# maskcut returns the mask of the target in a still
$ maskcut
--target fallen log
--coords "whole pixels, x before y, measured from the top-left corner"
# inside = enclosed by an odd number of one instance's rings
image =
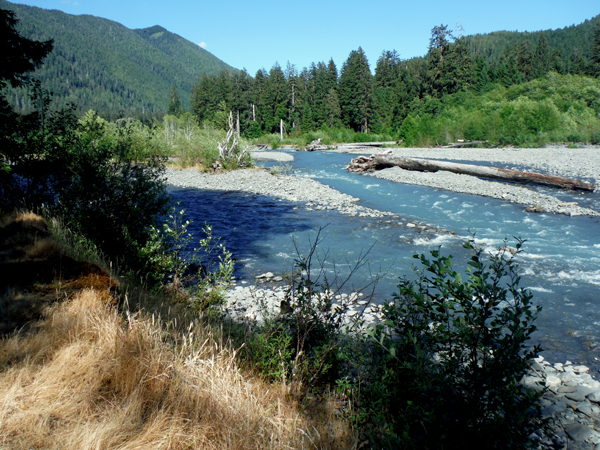
[[[387,141],[383,142],[373,142],[353,143],[349,143],[339,144],[338,147],[380,147],[384,145],[397,145],[399,141]]]
[[[448,171],[454,173],[514,182],[529,183],[574,190],[593,191],[597,188],[594,184],[574,179],[564,177],[503,169],[493,167],[454,163],[445,161],[393,157],[388,154],[383,155],[374,155],[370,157],[360,157],[353,159],[346,169],[353,172],[368,172],[393,167],[399,167],[406,170],[426,172]]]
[[[484,144],[488,142],[487,140],[481,140],[477,141],[459,142],[440,147],[443,148],[460,148],[466,146],[476,145],[480,144]]]

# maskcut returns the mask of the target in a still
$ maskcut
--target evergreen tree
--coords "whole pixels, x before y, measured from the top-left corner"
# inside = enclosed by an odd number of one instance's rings
[[[383,51],[377,62],[374,79],[376,87],[385,88],[393,87],[396,83],[399,77],[399,71],[400,57],[396,50],[390,51]]]
[[[192,89],[190,111],[195,117],[198,122],[201,123],[206,120],[212,120],[214,115],[218,111],[218,106],[221,100],[216,89],[216,78],[214,75],[210,75],[203,73],[194,85]]]
[[[279,132],[281,119],[287,123],[288,115],[288,84],[280,65],[276,63],[269,72],[266,92],[264,104],[262,104],[264,121],[264,127],[267,132]]]
[[[519,45],[516,51],[515,56],[515,61],[517,69],[521,75],[524,81],[530,81],[536,77],[537,71],[534,62],[534,57],[531,48],[530,42],[527,40]]]
[[[542,33],[537,43],[534,58],[535,77],[538,78],[546,75],[550,71],[556,69],[553,59],[553,55],[546,38],[544,33]]]
[[[4,88],[8,83],[13,87],[22,86],[26,79],[28,73],[33,71],[40,65],[42,60],[53,50],[53,40],[49,40],[44,42],[33,41],[22,36],[17,30],[18,19],[13,11],[0,9],[0,42],[2,42],[2,63],[0,66],[0,88]]]
[[[517,84],[521,82],[521,76],[517,68],[515,60],[511,55],[506,60],[499,65],[496,75],[496,81],[501,84],[505,87],[508,87],[514,84]]]
[[[0,198],[5,197],[3,192],[5,181],[4,176],[9,170],[9,166],[4,162],[4,158],[14,156],[22,151],[13,137],[18,128],[16,115],[5,96],[6,92],[4,88],[9,85],[14,88],[24,85],[27,79],[27,75],[38,67],[43,59],[52,51],[54,41],[50,40],[43,42],[33,41],[22,36],[17,29],[18,21],[14,12],[0,9],[0,43],[2,43],[2,54],[0,61]]]
[[[338,85],[343,124],[357,131],[368,132],[371,127],[371,122],[374,118],[374,110],[373,79],[366,56],[360,46],[357,51],[352,51],[343,66]]]
[[[338,79],[338,72],[335,63],[332,58],[331,58],[327,66],[327,70],[328,84],[330,88],[335,88],[337,87]]]
[[[171,87],[170,101],[167,112],[168,115],[177,116],[181,115],[184,112],[180,102],[176,87],[173,84]]]
[[[595,29],[592,42],[591,55],[590,73],[592,76],[600,78],[600,22],[598,22]]]
[[[328,100],[329,108],[329,114],[327,119],[327,125],[331,128],[341,125],[341,109],[339,101],[339,97],[336,88],[332,87],[329,92]]]
[[[462,39],[457,41],[453,44],[450,40],[454,38],[446,25],[433,27],[427,59],[427,73],[429,85],[429,91],[432,96],[439,97],[445,94],[450,94],[466,88],[472,84],[473,68],[473,64],[470,52]]]
[[[485,92],[487,86],[489,86],[491,82],[491,78],[487,63],[486,63],[484,58],[482,56],[478,56],[475,61],[475,77],[474,90],[479,93]]]

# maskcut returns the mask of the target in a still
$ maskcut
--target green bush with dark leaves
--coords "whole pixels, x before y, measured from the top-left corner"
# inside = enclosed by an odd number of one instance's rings
[[[361,417],[367,423],[371,440],[379,448],[458,449],[471,448],[526,448],[531,444],[529,436],[540,425],[537,421],[539,392],[523,387],[520,382],[528,368],[528,361],[539,353],[540,347],[529,348],[527,342],[535,328],[534,321],[541,308],[532,304],[532,293],[519,286],[520,279],[514,257],[521,251],[522,241],[518,240],[515,249],[504,247],[487,261],[482,251],[469,242],[464,245],[472,254],[465,274],[453,268],[452,256],[443,256],[439,250],[431,251],[431,260],[424,255],[415,255],[422,267],[416,281],[402,280],[392,301],[385,303],[383,311],[386,323],[369,331],[374,346],[370,359],[370,381],[364,384],[360,402]]]

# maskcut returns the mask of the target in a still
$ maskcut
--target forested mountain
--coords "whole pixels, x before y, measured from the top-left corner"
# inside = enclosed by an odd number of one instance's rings
[[[276,63],[269,72],[260,69],[252,79],[246,72],[231,73],[223,72],[218,75],[203,74],[193,89],[190,112],[201,122],[208,120],[222,127],[230,110],[240,117],[240,128],[249,138],[283,130],[295,136],[340,127],[364,133],[382,133],[414,142],[418,133],[422,142],[444,142],[454,138],[486,139],[504,143],[558,139],[600,141],[600,111],[597,99],[598,83],[580,78],[600,77],[600,15],[579,25],[559,30],[534,33],[503,32],[456,38],[447,25],[433,26],[428,53],[422,57],[403,60],[395,50],[382,52],[374,67],[374,75],[363,49],[352,51],[339,72],[333,61],[315,63],[301,70],[290,64],[284,70]],[[516,126],[489,136],[489,128],[469,119],[454,121],[455,117],[476,114],[477,108],[495,103],[499,113],[489,115],[490,119],[503,121],[510,115]],[[551,83],[531,84],[521,89],[513,88],[538,80],[548,80],[552,74]],[[564,92],[557,93],[555,83],[569,83]],[[581,114],[562,117],[572,107]],[[451,121],[454,132],[443,132]],[[583,86],[585,91],[576,95],[577,89]],[[531,91],[536,93],[530,97],[523,93]],[[538,86],[546,86],[547,91],[540,90]]]
[[[61,107],[72,101],[81,112],[92,108],[107,117],[114,117],[119,114],[152,116],[161,115],[167,111],[172,84],[177,88],[183,107],[188,108],[193,84],[202,73],[216,74],[234,69],[197,45],[159,26],[144,29],[132,30],[116,22],[89,15],[74,16],[58,11],[15,4],[0,0],[0,9],[14,10],[20,22],[18,28],[23,36],[35,40],[54,39],[54,50],[35,73],[35,78],[41,80],[42,86],[54,93],[53,107]],[[14,89],[6,96],[17,111],[27,110],[30,105],[28,93],[23,89]]]
[[[591,58],[591,48],[589,44],[592,39],[596,25],[600,22],[600,15],[577,25],[572,25],[561,29],[533,32],[499,31],[486,34],[479,34],[467,36],[463,38],[467,46],[474,54],[483,56],[488,63],[497,63],[503,58],[512,53],[534,52],[542,37],[542,45],[546,45],[551,52],[558,70],[570,73],[576,72]]]

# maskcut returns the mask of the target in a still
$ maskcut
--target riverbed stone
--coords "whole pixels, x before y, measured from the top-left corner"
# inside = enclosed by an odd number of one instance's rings
[[[569,436],[572,439],[576,442],[581,442],[587,440],[592,434],[592,430],[588,427],[576,422],[565,427],[565,431]]]
[[[582,392],[574,391],[576,392],[567,393],[566,392],[565,397],[576,402],[581,402],[585,400],[585,396]]]

